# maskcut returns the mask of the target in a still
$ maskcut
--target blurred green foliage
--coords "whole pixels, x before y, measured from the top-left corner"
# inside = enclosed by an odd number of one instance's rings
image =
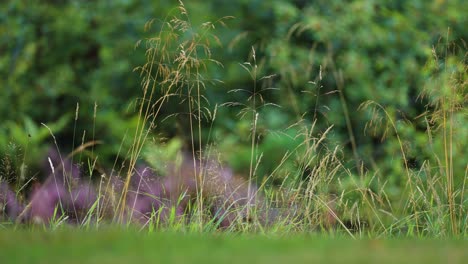
[[[454,155],[464,157],[463,150],[468,147],[466,140],[456,139],[467,138],[466,91],[466,41],[468,34],[466,29],[468,6],[461,1],[318,1],[238,1],[227,6],[225,12],[218,1],[217,14],[229,14],[238,18],[229,25],[234,29],[225,34],[235,34],[239,38],[231,42],[232,56],[236,60],[250,52],[250,45],[255,47],[262,76],[277,74],[270,86],[280,88],[264,96],[268,101],[283,106],[271,116],[271,106],[259,115],[259,131],[272,129],[283,132],[285,128],[303,118],[307,120],[306,125],[318,118],[317,134],[333,124],[333,131],[328,136],[328,145],[337,144],[344,145],[345,161],[357,175],[360,164],[388,181],[391,188],[405,185],[405,167],[400,149],[400,144],[394,134],[400,134],[410,169],[419,170],[426,159],[432,161],[434,166],[446,166],[437,161],[443,160],[442,123],[436,102],[449,101],[458,96],[458,106],[454,112],[453,135],[455,139]],[[230,63],[231,57],[223,60],[228,72],[226,79],[230,88],[253,89],[252,80],[234,63]],[[292,149],[290,144],[279,141],[275,144],[267,140],[260,142],[265,151],[263,161],[270,170],[278,163],[280,154]],[[465,177],[466,159],[456,159],[454,164],[456,180],[459,187]],[[359,107],[369,99],[382,105],[388,115],[372,107]],[[272,127],[272,118],[279,118],[281,126]],[[234,151],[233,156],[244,156],[247,151]],[[429,127],[435,142],[431,143],[427,133]],[[396,124],[396,131],[390,127],[390,120]],[[352,143],[354,137],[356,148],[354,156]],[[246,142],[236,148],[250,147]],[[426,113],[436,112],[432,119]],[[441,97],[441,90],[450,91]],[[423,95],[429,92],[431,99]],[[237,97],[227,100],[242,100]],[[234,149],[230,145],[225,151]],[[347,125],[346,116],[350,119]]]
[[[241,0],[237,1],[212,0],[186,2],[193,31],[205,21],[214,21],[223,16],[234,16],[225,27],[217,27],[213,32],[221,41],[211,49],[212,57],[222,63],[223,67],[210,66],[203,72],[205,79],[219,79],[223,83],[207,82],[204,92],[208,102],[204,106],[218,111],[214,122],[204,120],[203,141],[195,144],[215,144],[234,168],[245,173],[249,171],[253,114],[258,113],[256,152],[257,158],[262,157],[257,175],[261,177],[272,172],[287,151],[298,150],[284,165],[284,172],[300,166],[301,145],[307,137],[305,133],[317,119],[313,134],[319,135],[332,125],[324,151],[343,145],[343,162],[357,174],[361,165],[388,180],[392,187],[404,184],[404,165],[401,159],[400,146],[386,118],[394,121],[408,153],[411,168],[418,169],[424,160],[434,157],[433,153],[443,153],[443,142],[437,139],[433,145],[428,144],[426,128],[440,126],[440,118],[426,123],[430,118],[421,114],[437,107],[428,103],[441,99],[436,93],[424,93],[424,89],[435,90],[454,86],[444,64],[452,65],[461,76],[457,94],[466,97],[466,48],[462,39],[468,39],[467,23],[468,6],[462,0],[368,1]],[[105,166],[111,166],[116,154],[125,155],[138,122],[135,110],[142,93],[140,76],[132,69],[145,63],[145,45],[134,47],[138,40],[154,36],[164,18],[176,11],[177,1],[118,0],[114,1],[35,1],[7,0],[0,3],[0,117],[0,153],[7,153],[13,144],[23,150],[28,149],[28,161],[33,164],[48,145],[53,144],[48,127],[53,131],[65,152],[85,141],[103,140],[98,152]],[[190,128],[187,119],[187,106],[174,101],[164,105],[154,136],[179,137],[189,146]],[[466,108],[462,106],[455,113],[455,132],[458,138],[467,136]],[[388,115],[371,107],[359,108],[367,100],[372,100],[383,106]],[[240,65],[245,62],[257,66],[257,78]],[[466,162],[461,159],[456,164],[458,178],[463,177]],[[457,47],[445,53],[446,34]],[[456,155],[461,155],[467,144],[465,140],[457,143]],[[145,22],[156,17],[152,31],[144,32]],[[257,98],[255,105],[248,97],[252,95]],[[247,109],[245,115],[238,115],[242,108]],[[435,60],[432,46],[439,56]]]
[[[157,5],[147,1],[2,1],[0,16],[0,80],[0,114],[2,121],[0,128],[0,153],[6,153],[13,143],[20,153],[28,152],[26,163],[35,164],[40,156],[44,154],[44,146],[54,145],[51,134],[44,124],[50,128],[63,152],[69,152],[81,143],[96,140],[104,140],[104,146],[100,151],[104,161],[113,160],[118,150],[123,137],[134,130],[136,119],[132,106],[141,91],[138,74],[133,72],[133,68],[144,62],[144,50],[135,50],[135,44],[138,39],[143,37],[143,27],[147,20],[153,16],[163,16],[166,10],[163,2]]]

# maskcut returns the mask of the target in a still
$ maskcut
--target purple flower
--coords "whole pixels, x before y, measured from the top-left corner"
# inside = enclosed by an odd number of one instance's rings
[[[127,206],[132,219],[143,224],[147,223],[153,214],[161,221],[167,221],[170,213],[171,203],[168,197],[162,181],[154,173],[149,167],[137,166],[135,172],[132,176],[130,189],[127,195]],[[176,212],[179,216],[181,210],[178,208]]]
[[[23,211],[24,207],[17,199],[15,192],[12,191],[9,186],[6,182],[0,182],[0,219],[5,218],[7,218],[12,221],[16,220],[16,219],[22,211]]]
[[[36,223],[47,223],[53,219],[55,213],[55,217],[60,217],[63,212],[63,203],[67,200],[69,200],[69,196],[66,189],[62,182],[55,180],[53,176],[50,176],[46,181],[46,182],[32,192],[31,198],[28,207],[28,212],[26,216],[27,219]]]
[[[73,223],[81,223],[97,199],[97,195],[93,186],[89,183],[81,179],[81,172],[78,166],[67,159],[63,160],[59,154],[55,151],[49,151],[49,155],[46,163],[50,163],[47,171],[53,171],[41,186],[32,191],[30,202],[28,206],[28,211],[25,215],[25,219],[30,221],[42,223],[49,223],[53,218],[57,219],[62,216],[68,217],[68,222]],[[45,164],[43,169],[47,168]]]

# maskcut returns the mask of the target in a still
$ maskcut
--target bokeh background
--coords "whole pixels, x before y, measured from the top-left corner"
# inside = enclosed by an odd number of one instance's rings
[[[425,160],[437,160],[435,153],[443,153],[443,142],[437,137],[428,145],[427,128],[437,135],[438,120],[431,123],[431,116],[424,114],[436,106],[432,104],[452,80],[443,69],[453,67],[458,75],[455,79],[465,83],[458,91],[462,103],[453,116],[456,126],[455,175],[460,181],[465,175],[468,124],[465,103],[466,91],[466,41],[468,37],[468,5],[462,0],[373,1],[369,0],[346,1],[332,0],[241,0],[235,1],[213,0],[193,0],[184,2],[194,32],[202,23],[229,16],[224,26],[217,25],[211,32],[220,40],[211,42],[211,57],[223,66],[210,66],[203,73],[205,78],[219,81],[207,83],[203,92],[207,99],[205,107],[218,112],[215,121],[203,120],[203,141],[195,144],[212,144],[222,155],[224,160],[239,173],[248,173],[251,154],[252,117],[240,115],[242,107],[225,104],[231,102],[250,104],[249,97],[254,90],[263,101],[258,101],[257,150],[263,156],[256,176],[261,177],[272,172],[285,153],[296,148],[303,140],[301,127],[292,125],[298,123],[310,128],[314,125],[313,135],[319,135],[332,126],[323,145],[323,152],[332,151],[338,146],[342,161],[354,175],[376,175],[388,182],[388,193],[397,196],[405,184],[400,145],[388,120],[393,120],[402,141],[411,169],[419,170]],[[84,142],[99,140],[103,143],[93,148],[93,155],[99,155],[99,162],[103,168],[113,167],[117,156],[123,159],[131,145],[131,134],[136,130],[138,98],[142,97],[142,79],[137,68],[145,63],[146,39],[156,36],[163,20],[178,14],[179,1],[122,0],[86,1],[68,0],[44,1],[3,0],[0,4],[0,137],[1,177],[12,180],[21,175],[28,178],[37,176],[37,169],[47,150],[54,142],[50,129],[62,151],[68,153]],[[190,148],[190,128],[186,113],[188,106],[173,100],[164,105],[151,138],[156,149],[161,142],[176,139]],[[242,66],[244,62],[259,66],[257,80]],[[293,155],[283,169],[284,175],[299,165]],[[361,105],[370,99],[381,105],[388,113]],[[145,31],[145,23],[155,18],[152,28]]]

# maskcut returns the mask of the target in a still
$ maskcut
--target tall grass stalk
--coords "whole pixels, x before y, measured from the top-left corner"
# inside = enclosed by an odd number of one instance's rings
[[[451,84],[448,88],[448,95],[442,98],[443,125],[442,123],[443,134],[445,165],[445,174],[447,182],[447,186],[446,189],[448,200],[452,232],[456,236],[458,232],[455,211],[455,203],[453,195],[453,182],[454,178],[453,173],[453,127],[454,125],[453,114],[455,110],[455,101],[456,91],[455,85]],[[447,75],[448,67],[449,46],[450,32],[450,27],[447,32],[445,50],[445,56],[444,71]],[[449,80],[443,81],[449,83]]]
[[[442,77],[438,88],[441,90],[439,98],[435,99],[439,101],[436,105],[436,112],[441,111],[442,121],[441,127],[443,136],[444,163],[446,183],[446,193],[450,215],[451,231],[454,236],[459,234],[458,222],[457,218],[462,218],[462,213],[457,217],[455,195],[461,191],[460,202],[460,206],[463,207],[463,196],[465,188],[466,176],[463,181],[462,190],[455,190],[454,185],[455,176],[454,173],[454,162],[453,158],[455,153],[455,145],[454,138],[459,134],[455,129],[456,125],[455,116],[461,109],[463,111],[468,99],[466,95],[467,80],[466,79],[467,68],[466,61],[466,43],[464,49],[465,52],[462,59],[456,58],[460,61],[453,61],[452,52],[457,52],[458,47],[455,47],[450,40],[450,28],[448,28],[446,37],[445,37],[443,69],[439,69],[439,60],[435,47],[433,50],[434,61],[437,66],[436,70],[441,72]],[[428,93],[433,93],[433,91],[428,91]]]

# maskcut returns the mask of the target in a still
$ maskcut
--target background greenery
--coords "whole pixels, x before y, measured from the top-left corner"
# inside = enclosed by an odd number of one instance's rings
[[[462,0],[402,1],[274,0],[270,1],[252,0],[228,1],[213,0],[209,1],[187,1],[186,5],[194,32],[200,24],[230,15],[225,27],[217,25],[213,32],[220,41],[212,41],[211,57],[224,66],[209,64],[204,72],[206,107],[217,112],[216,121],[203,120],[202,142],[195,141],[197,145],[214,144],[235,171],[248,174],[251,155],[251,139],[252,113],[258,113],[256,155],[263,155],[256,174],[260,180],[273,171],[284,155],[304,143],[304,129],[314,125],[314,134],[320,135],[333,125],[320,151],[329,152],[339,145],[341,161],[359,181],[368,182],[375,177],[379,178],[391,199],[398,199],[405,188],[405,162],[401,161],[403,145],[409,169],[418,171],[428,159],[434,165],[439,164],[444,150],[440,118],[427,114],[440,106],[440,98],[452,98],[457,107],[453,107],[454,162],[453,167],[456,187],[461,185],[466,175],[466,156],[468,128],[466,105],[466,50],[468,7]],[[103,142],[92,155],[99,155],[99,162],[103,168],[112,168],[116,156],[124,157],[131,145],[131,136],[137,126],[137,103],[142,96],[141,79],[135,68],[145,63],[145,44],[136,45],[137,41],[155,36],[163,20],[176,12],[177,1],[118,0],[114,1],[37,1],[7,0],[0,3],[0,135],[1,177],[14,181],[21,176],[24,181],[37,175],[37,167],[46,150],[53,142],[49,129],[53,132],[62,151],[69,152],[83,142],[98,140]],[[186,147],[190,146],[190,130],[187,106],[171,99],[163,108],[153,134],[157,148],[160,138],[180,138]],[[304,166],[300,147],[297,154],[291,157],[277,174],[280,179],[296,168]],[[315,165],[309,163],[299,172],[303,178]],[[144,31],[145,23],[156,18],[150,30]],[[368,99],[378,103],[381,109],[374,104],[362,106]],[[343,177],[343,185],[352,184],[348,177]],[[433,141],[428,140],[428,128],[434,135]],[[255,105],[249,98],[252,94],[257,99]],[[247,106],[246,116],[238,114]],[[394,137],[396,131],[401,139]]]

